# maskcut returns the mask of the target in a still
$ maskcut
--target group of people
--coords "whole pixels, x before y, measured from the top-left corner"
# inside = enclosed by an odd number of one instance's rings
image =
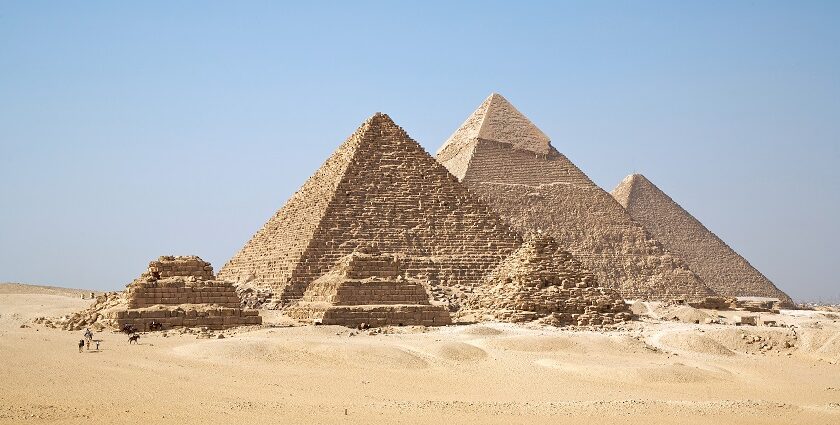
[[[83,335],[83,339],[79,340],[78,349],[80,353],[87,347],[87,351],[91,349],[91,343],[95,344],[95,351],[99,351],[99,348],[101,340],[93,340],[94,334],[89,328],[86,328]],[[133,343],[137,344],[139,340],[140,336],[137,329],[133,326],[127,324],[123,326],[122,331],[123,332],[129,335],[128,340],[130,344]],[[154,321],[150,324],[150,328],[158,330],[162,329],[163,325],[158,322]]]
[[[93,340],[94,333],[88,328],[86,328],[83,335],[83,339],[79,340],[78,347],[80,354],[86,345],[88,351],[89,349],[90,351],[91,343],[95,343],[95,348],[98,352],[101,340]]]

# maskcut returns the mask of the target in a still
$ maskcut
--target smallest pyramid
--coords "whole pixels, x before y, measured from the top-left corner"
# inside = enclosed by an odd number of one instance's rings
[[[371,326],[406,325],[439,326],[452,323],[449,313],[443,306],[431,305],[428,291],[422,281],[403,277],[399,260],[394,256],[380,253],[375,247],[363,246],[339,260],[331,270],[313,282],[306,291],[301,300],[287,310],[289,316],[299,319],[319,320],[321,324],[355,327],[365,323]]]
[[[223,329],[244,325],[257,325],[263,323],[258,311],[241,308],[241,300],[232,282],[216,279],[211,264],[196,256],[162,256],[157,260],[150,262],[147,271],[128,285],[124,294],[125,304],[123,308],[115,309],[108,314],[114,325],[120,328],[129,325],[141,331],[153,330],[151,323],[159,323],[163,329],[175,327],[207,327],[211,329]]]
[[[525,243],[489,275],[484,285],[476,290],[475,294],[468,302],[467,306],[497,320],[513,322],[522,322],[540,319],[547,323],[558,326],[569,325],[607,325],[631,320],[632,315],[624,301],[614,290],[597,286],[594,276],[583,268],[568,252],[562,249],[553,238],[534,233]]]
[[[741,256],[649,180],[641,174],[633,174],[626,177],[610,194],[623,206],[632,218],[641,224],[670,251],[680,256],[694,272],[698,274],[710,288],[720,295],[731,297],[752,297],[775,298],[779,300],[782,307],[791,307],[795,304],[788,295],[776,287],[773,283]]]

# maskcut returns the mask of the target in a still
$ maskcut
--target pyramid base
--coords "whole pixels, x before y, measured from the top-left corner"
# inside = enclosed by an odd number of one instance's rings
[[[338,325],[350,327],[358,327],[362,322],[372,327],[389,326],[442,326],[452,324],[449,312],[443,306],[429,305],[350,305],[346,306],[300,303],[286,311],[289,316],[303,320],[313,320],[325,325]]]
[[[262,318],[257,310],[212,306],[156,306],[148,308],[119,310],[110,312],[109,317],[113,325],[120,329],[129,324],[140,331],[149,331],[153,322],[160,323],[163,329],[169,329],[179,327],[206,327],[210,329],[219,330],[248,325],[262,325]]]

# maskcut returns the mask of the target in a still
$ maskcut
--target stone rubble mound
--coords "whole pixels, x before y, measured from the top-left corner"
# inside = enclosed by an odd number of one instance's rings
[[[438,150],[436,157],[454,175],[521,233],[540,231],[555,238],[593,273],[601,285],[617,290],[623,297],[660,300],[681,299],[692,300],[715,295],[682,259],[667,250],[638,223],[610,196],[553,146],[548,137],[500,95],[493,93]]]
[[[56,318],[39,317],[34,320],[34,323],[43,325],[47,327],[75,331],[84,329],[88,327],[98,332],[108,327],[116,327],[116,324],[109,316],[110,311],[117,309],[124,308],[127,303],[124,293],[116,292],[109,292],[96,297],[91,305],[82,311]]]
[[[438,326],[451,324],[449,312],[443,306],[432,304],[425,284],[421,280],[403,277],[400,260],[393,255],[383,254],[373,247],[362,247],[343,258],[328,272],[313,282],[298,302],[286,310],[287,314],[296,319],[313,320],[322,324],[357,327],[363,323],[372,326],[398,326],[409,325]]]
[[[631,320],[632,315],[628,307],[616,291],[598,286],[593,275],[589,272],[551,237],[535,233],[515,252],[488,276],[484,285],[476,289],[472,297],[467,300],[467,308],[477,311],[484,316],[489,316],[496,320],[512,322],[526,322],[539,319],[545,323],[557,326],[574,325],[582,326],[597,325],[609,325]]]
[[[141,276],[141,280],[142,278],[158,280],[173,277],[185,277],[206,280],[214,279],[213,268],[209,262],[205,262],[199,256],[161,256],[158,260],[150,262],[148,269]]]

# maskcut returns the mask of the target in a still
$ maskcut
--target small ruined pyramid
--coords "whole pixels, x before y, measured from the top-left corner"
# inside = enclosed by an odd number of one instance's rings
[[[328,272],[312,283],[298,302],[286,311],[292,318],[318,320],[323,324],[356,327],[364,323],[371,326],[406,325],[439,326],[451,324],[450,314],[442,305],[431,305],[429,295],[422,281],[402,276],[399,258],[392,255],[382,254],[373,248],[363,247],[342,259]]]
[[[569,160],[552,146],[549,138],[500,95],[492,93],[437,152],[437,159],[458,178],[522,233],[539,230],[553,237],[594,273],[600,284],[617,290],[625,298],[664,299],[700,299],[714,294],[682,260],[669,252],[628,215],[626,211],[606,192],[595,184]]]
[[[522,322],[540,319],[552,325],[608,325],[630,320],[632,316],[628,306],[615,290],[599,287],[593,275],[585,269],[571,254],[561,248],[553,238],[534,233],[521,247],[489,274],[484,285],[480,286],[467,303],[467,307],[500,321]]]
[[[668,250],[681,256],[688,264],[690,268],[702,277],[707,285],[720,295],[732,297],[759,297],[778,298],[785,306],[792,306],[793,302],[789,296],[780,290],[760,272],[666,194],[641,174],[632,174],[624,179],[611,193],[635,220],[644,225],[646,229],[665,245]]]
[[[329,158],[321,167],[218,273],[219,278],[271,288],[284,304],[300,299],[310,283],[329,271],[337,262],[360,246],[375,245],[383,253],[400,256],[401,265],[409,277],[417,277],[429,282],[438,298],[457,297],[461,290],[480,282],[481,278],[521,244],[521,237],[456,179],[386,115],[377,113],[361,125]]]

